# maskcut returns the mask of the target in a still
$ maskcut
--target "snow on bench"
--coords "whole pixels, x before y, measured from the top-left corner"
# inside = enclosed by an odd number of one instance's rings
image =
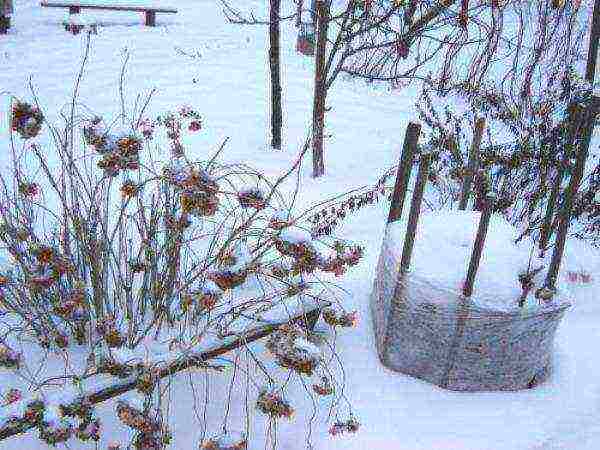
[[[68,8],[70,14],[79,14],[82,9],[110,10],[119,11],[145,12],[145,26],[155,26],[156,22],[156,13],[169,13],[174,14],[178,12],[178,10],[174,8],[161,7],[153,5],[129,4],[108,4],[97,2],[90,2],[68,1],[59,2],[51,1],[41,1],[41,7],[64,8]]]

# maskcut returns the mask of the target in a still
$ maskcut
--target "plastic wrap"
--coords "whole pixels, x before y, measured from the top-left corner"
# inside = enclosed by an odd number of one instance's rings
[[[438,286],[415,273],[409,272],[398,278],[398,257],[389,247],[397,244],[384,239],[371,298],[371,308],[377,349],[380,360],[388,368],[429,382],[451,390],[473,391],[518,390],[538,384],[546,378],[550,370],[554,336],[559,323],[570,304],[560,298],[549,304],[526,308],[515,308],[503,310],[488,308],[463,297],[460,292]],[[483,296],[493,296],[494,292],[486,292]],[[508,305],[513,299],[506,299]]]

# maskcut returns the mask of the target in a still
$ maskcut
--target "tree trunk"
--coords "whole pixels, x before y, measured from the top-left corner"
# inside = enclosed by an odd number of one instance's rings
[[[296,19],[295,24],[298,29],[301,25],[302,21],[302,13],[304,4],[304,0],[297,0],[297,6]]]
[[[313,29],[316,29],[317,25],[317,4],[316,6],[318,0],[309,0],[311,1],[310,12],[311,16],[311,20],[313,27]]]
[[[329,8],[327,0],[316,0],[317,26],[317,41],[315,61],[315,81],[313,111],[312,138],[313,164],[313,177],[319,177],[323,175],[325,170],[324,167],[323,144],[325,119],[325,105],[327,92],[326,83],[325,65],[327,36],[329,20]]]
[[[271,118],[272,140],[271,146],[275,149],[280,150],[282,146],[282,93],[280,71],[280,0],[270,0],[270,24],[269,28],[270,44],[269,56],[271,79]]]

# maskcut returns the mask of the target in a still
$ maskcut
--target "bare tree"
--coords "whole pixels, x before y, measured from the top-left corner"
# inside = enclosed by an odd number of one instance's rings
[[[281,17],[281,0],[269,0],[269,21],[257,19],[251,10],[247,15],[229,5],[225,0],[221,0],[223,7],[223,11],[227,19],[232,23],[242,25],[269,25],[269,62],[271,85],[271,146],[275,149],[280,150],[282,146],[282,128],[283,124],[282,111],[282,100],[280,42],[280,22],[296,18],[297,24],[302,11],[302,3],[300,0],[295,14],[285,17]]]
[[[270,43],[269,56],[269,62],[271,78],[271,118],[272,148],[281,150],[282,142],[282,92],[280,70],[280,28],[279,24],[280,10],[280,0],[270,0],[270,13],[269,36]]]
[[[573,40],[577,38],[574,32],[578,6],[556,6],[549,2],[529,2],[521,0],[494,1],[484,0],[448,0],[388,2],[373,2],[362,0],[350,0],[335,10],[330,10],[325,62],[323,71],[324,89],[317,93],[326,99],[328,91],[341,73],[375,82],[385,82],[395,85],[402,81],[422,80],[443,93],[460,83],[476,89],[487,82],[489,73],[500,74],[500,81],[506,85],[520,85],[521,90],[519,97],[526,108],[533,84],[540,83],[540,77],[551,59],[558,61],[565,58]],[[313,155],[323,158],[322,141],[318,136],[313,136]],[[321,119],[316,110],[313,114],[313,122]],[[317,129],[326,122],[313,124],[313,129]],[[314,107],[320,106],[315,100]]]
[[[313,177],[318,177],[323,175],[325,170],[324,166],[323,145],[325,117],[326,97],[327,94],[325,65],[327,37],[329,21],[329,7],[328,0],[317,0],[316,6],[317,24],[317,41],[315,61],[315,82],[314,87],[312,148],[313,156]]]

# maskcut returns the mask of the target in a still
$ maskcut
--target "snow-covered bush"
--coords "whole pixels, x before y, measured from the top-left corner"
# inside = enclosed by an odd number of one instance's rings
[[[0,359],[2,368],[28,374],[25,388],[34,392],[24,397],[12,395],[0,413],[0,439],[38,427],[41,439],[52,445],[75,438],[83,441],[100,439],[100,421],[93,415],[94,404],[130,391],[141,399],[139,405],[127,399],[116,404],[115,415],[133,431],[132,446],[138,449],[163,449],[172,440],[163,415],[164,392],[157,388],[162,378],[194,366],[207,367],[204,354],[222,354],[231,348],[242,347],[261,336],[274,332],[268,342],[271,371],[279,366],[322,378],[326,372],[325,350],[311,336],[308,319],[317,309],[340,302],[330,272],[339,276],[362,259],[361,247],[332,239],[314,239],[299,218],[306,216],[285,195],[285,183],[294,177],[301,160],[274,181],[244,164],[219,163],[220,150],[202,160],[193,160],[187,150],[186,135],[203,130],[201,115],[188,106],[151,120],[142,118],[110,120],[107,115],[90,115],[75,109],[62,128],[49,124],[51,142],[32,143],[43,117],[39,107],[18,102],[13,110],[13,129],[28,141],[13,140],[13,181],[3,175],[0,214],[0,242],[5,250],[0,282],[2,325]],[[204,449],[246,448],[245,433],[238,440],[222,435],[203,441]],[[273,397],[257,392],[259,409],[290,418],[289,410],[271,409]],[[324,390],[336,394],[339,383],[332,378]],[[98,390],[96,379],[104,380]]]
[[[570,139],[574,122],[575,114],[590,103],[592,91],[590,86],[576,74],[572,67],[564,65],[547,74],[546,84],[523,101],[518,93],[493,87],[456,86],[449,97],[442,98],[425,89],[417,106],[421,120],[428,126],[427,139],[423,146],[437,151],[430,180],[436,195],[429,198],[436,208],[457,205],[463,180],[468,171],[467,164],[473,134],[471,130],[477,118],[485,118],[487,130],[480,151],[479,170],[475,177],[475,208],[480,210],[482,201],[490,192],[496,197],[495,210],[502,213],[511,223],[522,228],[527,235],[539,237],[549,198],[558,172],[564,170],[563,185],[556,204],[561,203],[566,185],[575,168],[575,154],[585,132],[581,130],[574,140]],[[591,157],[579,193],[575,199],[573,216],[577,223],[573,230],[581,236],[597,242],[600,237],[600,201],[596,194],[600,185],[600,166]],[[521,88],[525,82],[519,79]]]

